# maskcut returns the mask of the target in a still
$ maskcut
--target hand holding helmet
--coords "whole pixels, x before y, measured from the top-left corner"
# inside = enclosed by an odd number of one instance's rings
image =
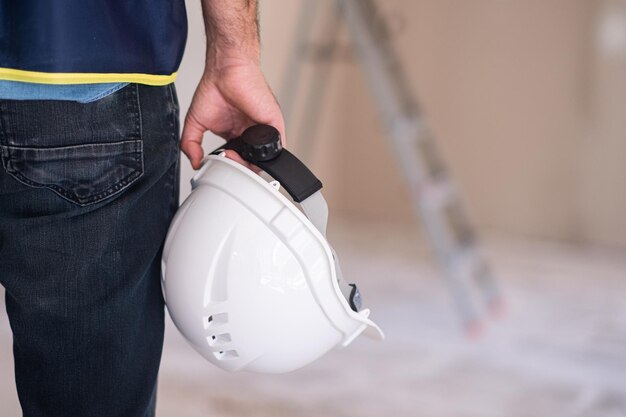
[[[347,284],[343,279],[336,255],[325,238],[328,209],[320,190],[323,184],[298,159],[281,146],[279,133],[272,126],[256,125],[206,157],[204,165],[192,181],[193,191],[180,208],[170,227],[163,254],[163,288],[169,312],[176,326],[197,351],[220,368],[231,371],[242,370],[270,373],[287,372],[309,364],[333,348],[346,346],[362,332],[382,340],[382,331],[368,318],[369,310],[360,308],[360,297],[354,284]],[[269,183],[245,167],[225,157],[224,149],[235,150],[247,161],[258,166],[276,180]],[[281,186],[292,196],[292,202],[278,191]]]

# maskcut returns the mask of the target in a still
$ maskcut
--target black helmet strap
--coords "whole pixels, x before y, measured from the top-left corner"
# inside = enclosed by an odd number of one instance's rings
[[[211,153],[218,154],[227,149],[236,151],[245,160],[259,167],[279,182],[285,189],[295,202],[301,202],[322,188],[322,183],[299,159],[290,152],[280,146],[280,135],[276,129],[267,125],[256,125],[249,128],[239,137],[229,140],[222,146]]]

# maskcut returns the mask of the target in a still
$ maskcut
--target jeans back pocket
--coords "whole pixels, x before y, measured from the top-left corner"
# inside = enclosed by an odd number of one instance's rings
[[[141,119],[136,84],[130,85],[96,102],[84,104],[70,101],[32,100],[19,101],[9,100],[0,100],[0,120],[2,124],[0,143],[0,154],[5,171],[26,186],[48,188],[67,200],[81,206],[97,203],[121,192],[143,175],[143,145],[141,137]]]

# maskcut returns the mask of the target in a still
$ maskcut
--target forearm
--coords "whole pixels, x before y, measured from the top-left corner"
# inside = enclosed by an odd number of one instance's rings
[[[258,63],[260,54],[259,32],[258,25],[257,0],[202,0],[202,5],[207,39],[206,66],[207,70],[215,69],[219,70],[230,65],[245,63]]]

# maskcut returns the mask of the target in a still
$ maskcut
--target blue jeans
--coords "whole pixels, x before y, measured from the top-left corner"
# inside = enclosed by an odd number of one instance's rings
[[[6,289],[6,306],[12,332],[17,390],[25,417],[141,417],[154,415],[156,385],[163,340],[164,308],[160,285],[160,262],[162,246],[169,223],[178,205],[179,133],[178,103],[173,85],[158,87],[130,84],[115,93],[93,103],[33,100],[22,101],[0,100],[0,282]]]

